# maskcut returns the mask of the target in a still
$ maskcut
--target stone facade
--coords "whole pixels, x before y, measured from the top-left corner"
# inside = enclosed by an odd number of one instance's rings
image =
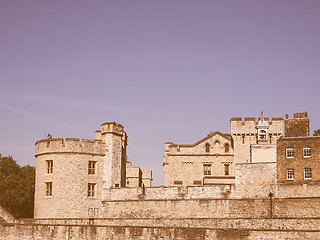
[[[36,174],[35,219],[29,220],[16,220],[0,206],[0,239],[158,239],[316,239],[320,239],[320,183],[319,175],[320,137],[299,136],[283,137],[284,123],[283,118],[273,118],[271,122],[261,115],[261,119],[249,118],[234,118],[230,120],[231,135],[214,132],[194,144],[188,145],[180,145],[169,142],[165,143],[164,169],[166,186],[151,187],[152,174],[150,170],[143,170],[127,161],[126,156],[127,135],[119,123],[102,123],[102,129],[96,132],[96,140],[62,139],[49,139],[41,140],[36,143]],[[305,135],[306,131],[294,131],[296,124],[286,121],[290,133]],[[288,167],[295,169],[294,180],[287,181],[285,172]],[[312,179],[303,179],[301,173],[305,168],[312,169]],[[294,149],[293,157],[287,159],[287,148]],[[229,166],[229,175],[226,174],[225,165]]]
[[[126,187],[131,187],[129,188],[136,187],[134,188],[141,187],[151,187],[152,177],[152,171],[150,170],[141,170],[140,167],[136,166],[133,166],[131,162],[129,161],[127,161],[126,168]]]
[[[258,130],[257,128],[258,122],[255,121],[255,118],[245,118],[243,122],[241,118],[232,118],[230,121],[230,126],[231,136],[234,143],[234,159],[235,163],[245,163],[251,161],[251,151],[250,153],[251,146],[258,143]],[[272,122],[269,122],[269,118],[262,118],[268,122],[268,129],[266,129],[266,137],[267,143],[272,144],[270,145],[275,145],[277,141],[283,134],[283,118],[272,118]],[[260,121],[260,119],[257,120]]]
[[[101,130],[96,131],[96,140],[76,139],[72,138],[62,139],[61,138],[40,140],[36,144],[36,174],[35,197],[35,210],[34,214],[35,218],[61,218],[84,217],[92,214],[96,217],[99,217],[99,209],[101,209],[101,201],[103,194],[103,189],[107,189],[113,187],[117,188],[126,186],[126,157],[127,135],[120,124],[113,122],[107,122],[101,125]],[[140,175],[140,183],[142,183],[142,178]],[[138,182],[136,187],[141,186]]]
[[[233,152],[231,139],[228,135],[217,132],[213,132],[201,140],[191,145],[178,145],[171,142],[165,143],[165,152],[163,164],[164,168],[165,186],[187,186],[198,185],[221,184],[234,184],[234,175]]]
[[[235,184],[235,168],[236,164],[249,163],[276,162],[276,142],[283,134],[283,118],[272,118],[271,123],[268,118],[260,117],[256,123],[256,118],[245,118],[244,122],[239,118],[232,118],[230,122],[230,127],[231,135],[223,134],[219,132],[214,132],[192,145],[180,145],[169,142],[165,143],[165,152],[163,166],[164,166],[165,186],[184,186],[199,185],[222,184]]]
[[[42,239],[51,240],[55,239],[60,240],[68,239],[79,240],[95,240],[106,239],[129,240],[218,240],[266,240],[275,239],[282,240],[293,239],[297,240],[310,239],[320,239],[320,233],[319,227],[320,223],[318,219],[250,219],[243,218],[239,219],[188,219],[184,220],[168,219],[146,219],[138,221],[132,220],[110,220],[96,221],[97,225],[89,225],[87,220],[82,219],[45,221],[41,220],[33,221],[20,221],[13,225],[0,225],[0,240],[20,240],[22,239],[27,240]]]

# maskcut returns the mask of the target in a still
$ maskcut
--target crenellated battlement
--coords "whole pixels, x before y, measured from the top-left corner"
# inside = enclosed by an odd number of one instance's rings
[[[36,148],[35,149],[35,155],[36,157],[43,154],[58,153],[75,153],[84,154],[101,155],[101,156],[105,155],[105,150],[103,142],[100,140],[81,139],[81,143],[79,138],[66,138],[65,140],[62,138],[55,138],[51,139],[46,139],[40,140],[35,143]]]
[[[122,136],[124,133],[123,129],[125,128],[120,124],[115,122],[106,122],[101,125],[101,135],[110,133]]]
[[[230,126],[231,134],[253,134],[257,133],[256,126],[261,118],[255,119],[257,118],[251,117],[246,117],[248,118],[244,118],[244,122],[242,118],[231,118],[230,121]],[[270,127],[269,132],[272,133],[276,133],[283,132],[283,125],[284,121],[283,118],[272,118],[271,121],[267,118],[262,118],[268,123]]]

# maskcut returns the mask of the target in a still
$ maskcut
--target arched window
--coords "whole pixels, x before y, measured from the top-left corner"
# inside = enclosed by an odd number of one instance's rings
[[[265,130],[261,130],[260,133],[260,140],[265,140],[266,138],[266,131]]]
[[[220,145],[219,141],[216,141],[214,144],[214,153],[216,154],[220,154]]]
[[[224,149],[225,147],[225,153],[228,153],[229,151],[229,144],[225,144]]]
[[[206,153],[209,153],[210,151],[210,144],[208,143],[206,143],[205,148]]]

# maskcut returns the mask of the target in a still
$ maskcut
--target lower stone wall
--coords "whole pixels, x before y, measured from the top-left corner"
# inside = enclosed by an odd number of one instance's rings
[[[263,197],[267,197],[271,191],[276,198],[277,194],[276,175],[277,172],[276,167],[277,167],[276,163],[271,162],[263,163],[249,163],[235,164],[235,179],[236,191],[235,195],[238,197],[252,198]],[[295,196],[294,194],[290,196]]]
[[[214,225],[206,226],[215,222],[209,222],[204,226],[196,227],[190,226],[186,227],[164,226],[146,226],[148,223],[146,218],[144,226],[110,226],[81,224],[73,225],[68,220],[64,220],[58,224],[43,224],[28,222],[30,223],[19,223],[8,225],[0,225],[0,239],[3,240],[32,240],[39,240],[41,239],[52,240],[56,239],[61,240],[65,239],[84,240],[116,239],[123,240],[150,240],[155,239],[170,240],[174,239],[183,240],[206,240],[210,239],[215,240],[229,240],[274,239],[320,239],[319,220],[306,219],[302,220],[286,219],[261,219],[250,223],[243,219],[230,219],[225,222],[226,226]],[[158,219],[158,225],[169,224],[164,218],[162,221]],[[304,220],[304,224],[310,226],[306,229],[300,229],[304,227],[299,225]],[[190,220],[200,226],[203,222],[196,220]],[[244,228],[236,228],[241,224],[245,226]],[[215,223],[223,222],[219,220]],[[264,226],[267,228],[260,228]],[[176,224],[181,225],[177,222]]]
[[[316,198],[280,198],[248,199],[201,199],[193,200],[189,199],[171,200],[147,200],[141,201],[137,200],[115,201],[105,201],[101,204],[103,205],[100,216],[104,218],[181,218],[179,219],[188,218],[264,218],[273,217],[308,218],[320,218],[320,197]]]
[[[278,191],[278,196],[282,198],[285,198],[293,196],[298,197],[309,197],[320,196],[320,183],[306,184],[302,184],[296,183],[298,184],[279,184],[277,185]]]
[[[103,201],[103,206],[100,212],[103,218],[181,218],[254,218],[258,217],[263,218],[269,217],[270,205],[269,199],[199,199],[195,200],[185,199],[181,200],[147,200],[141,201],[137,200],[115,201]]]

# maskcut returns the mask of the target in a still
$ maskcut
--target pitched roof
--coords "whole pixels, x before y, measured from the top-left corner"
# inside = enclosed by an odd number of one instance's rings
[[[231,141],[231,139],[228,134],[224,134],[218,131],[214,132],[213,132],[207,135],[208,136],[204,138],[197,142],[193,144],[180,144],[182,145],[177,144],[173,144],[169,145],[169,147],[173,147],[177,146],[184,147],[194,147],[205,141],[214,136],[218,134],[219,135],[228,140],[229,141]]]

